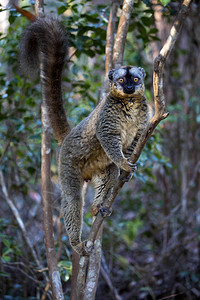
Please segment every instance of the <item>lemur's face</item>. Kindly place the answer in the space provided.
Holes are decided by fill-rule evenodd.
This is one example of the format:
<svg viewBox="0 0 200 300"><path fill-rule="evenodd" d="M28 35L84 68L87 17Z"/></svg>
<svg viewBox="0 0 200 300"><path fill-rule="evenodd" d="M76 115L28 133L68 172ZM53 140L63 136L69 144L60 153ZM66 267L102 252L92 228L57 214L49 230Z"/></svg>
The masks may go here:
<svg viewBox="0 0 200 300"><path fill-rule="evenodd" d="M111 70L108 75L111 85L111 90L114 95L121 97L133 97L136 95L143 95L144 93L144 84L143 80L146 74L145 73L144 69L140 67L126 66L119 67L121 68Z"/></svg>

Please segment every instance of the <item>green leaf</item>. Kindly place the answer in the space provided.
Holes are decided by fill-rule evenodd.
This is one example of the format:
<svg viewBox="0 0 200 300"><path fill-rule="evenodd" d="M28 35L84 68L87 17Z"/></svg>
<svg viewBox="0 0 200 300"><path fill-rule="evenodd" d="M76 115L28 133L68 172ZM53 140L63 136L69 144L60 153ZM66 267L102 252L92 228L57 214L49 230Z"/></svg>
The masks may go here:
<svg viewBox="0 0 200 300"><path fill-rule="evenodd" d="M71 270L72 268L72 263L69 261L60 261L58 264L58 266L62 267L66 269Z"/></svg>
<svg viewBox="0 0 200 300"><path fill-rule="evenodd" d="M142 17L141 19L144 25L148 27L152 24L152 20L151 17Z"/></svg>
<svg viewBox="0 0 200 300"><path fill-rule="evenodd" d="M8 263L12 260L11 259L10 256L4 255L2 257L3 262Z"/></svg>
<svg viewBox="0 0 200 300"><path fill-rule="evenodd" d="M0 275L2 277L10 277L10 274L5 272L2 272L1 270Z"/></svg>
<svg viewBox="0 0 200 300"><path fill-rule="evenodd" d="M145 38L147 34L147 32L145 28L141 22L138 22L138 30L140 33L142 38Z"/></svg>
<svg viewBox="0 0 200 300"><path fill-rule="evenodd" d="M35 168L30 166L30 167L27 168L28 173L31 175L33 175L35 172L36 171Z"/></svg>
<svg viewBox="0 0 200 300"><path fill-rule="evenodd" d="M9 18L9 23L12 24L14 23L15 19L16 18L12 15L10 15Z"/></svg>
<svg viewBox="0 0 200 300"><path fill-rule="evenodd" d="M40 140L41 138L41 134L39 133L40 134L36 134L29 137L29 139L34 140L32 139L36 139Z"/></svg>
<svg viewBox="0 0 200 300"><path fill-rule="evenodd" d="M172 1L170 0L160 0L161 3L165 6L166 6Z"/></svg>
<svg viewBox="0 0 200 300"><path fill-rule="evenodd" d="M10 243L7 239L3 239L3 242L7 248L10 248Z"/></svg>
<svg viewBox="0 0 200 300"><path fill-rule="evenodd" d="M129 263L127 259L121 255L118 255L117 258L120 264L125 268L127 268L129 265Z"/></svg>
<svg viewBox="0 0 200 300"><path fill-rule="evenodd" d="M58 15L60 15L66 11L68 7L66 6L61 6L56 10L58 11Z"/></svg>
<svg viewBox="0 0 200 300"><path fill-rule="evenodd" d="M150 28L149 34L157 33L158 31L158 29L156 28L152 28L151 30Z"/></svg>

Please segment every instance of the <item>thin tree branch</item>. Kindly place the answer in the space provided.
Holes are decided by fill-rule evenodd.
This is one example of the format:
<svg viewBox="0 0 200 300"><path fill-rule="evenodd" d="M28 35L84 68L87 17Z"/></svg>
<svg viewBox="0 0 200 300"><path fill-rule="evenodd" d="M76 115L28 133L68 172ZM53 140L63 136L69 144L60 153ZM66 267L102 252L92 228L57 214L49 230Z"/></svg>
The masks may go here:
<svg viewBox="0 0 200 300"><path fill-rule="evenodd" d="M117 17L117 11L119 4L114 0L112 3L110 11L109 20L107 28L106 44L105 51L105 75L106 77L108 73L113 67L113 56L114 38L115 28Z"/></svg>
<svg viewBox="0 0 200 300"><path fill-rule="evenodd" d="M186 198L188 195L192 187L194 187L196 179L198 178L198 174L200 173L200 162L199 160L195 167L193 173L193 175L190 181L189 181L187 189L186 188L184 195L182 195Z"/></svg>
<svg viewBox="0 0 200 300"><path fill-rule="evenodd" d="M117 290L114 286L110 278L108 273L106 271L102 265L101 268L101 274L109 287L116 300L122 300L121 296L118 294Z"/></svg>
<svg viewBox="0 0 200 300"><path fill-rule="evenodd" d="M176 19L168 37L168 38L160 52L160 56L161 55L167 59L177 39L181 29L183 22L187 16L189 12L189 8L192 1L193 0L184 0L180 11Z"/></svg>
<svg viewBox="0 0 200 300"><path fill-rule="evenodd" d="M37 17L41 17L44 16L44 0L36 0L35 3L35 9L36 15Z"/></svg>
<svg viewBox="0 0 200 300"><path fill-rule="evenodd" d="M10 137L5 146L4 150L0 159L0 165L1 165L6 154L10 146L11 141L13 137L13 132Z"/></svg>
<svg viewBox="0 0 200 300"><path fill-rule="evenodd" d="M113 52L113 64L115 68L121 66L123 62L123 58L125 46L125 43L128 31L131 15L133 8L134 0L124 0L122 9L121 16L119 22L118 28L115 40Z"/></svg>
<svg viewBox="0 0 200 300"><path fill-rule="evenodd" d="M62 231L63 227L63 224L61 222L62 215L62 211L60 210L59 214L57 228L58 226L58 245L57 256L56 254L58 263L61 257L63 245L62 237L63 229Z"/></svg>
<svg viewBox="0 0 200 300"><path fill-rule="evenodd" d="M100 102L106 95L108 91L109 85L109 81L107 76L109 71L113 68L113 53L114 41L115 27L117 19L117 11L119 4L120 3L116 3L116 0L113 0L112 3L110 11L109 20L107 28L106 38L105 55L105 77L101 87L98 99L98 102Z"/></svg>
<svg viewBox="0 0 200 300"><path fill-rule="evenodd" d="M45 300L48 292L50 288L51 287L49 281L46 285L44 292L41 298L41 300Z"/></svg>
<svg viewBox="0 0 200 300"><path fill-rule="evenodd" d="M52 198L51 171L50 169L51 165L51 135L50 128L48 123L46 107L42 103L42 139L41 143L42 153L41 176L42 180L42 187L43 209L43 222L44 226L45 242L49 275L52 289L53 299L60 300L64 300L59 272L57 266L56 251L55 251L53 235L52 207Z"/></svg>
<svg viewBox="0 0 200 300"><path fill-rule="evenodd" d="M34 277L30 275L18 266L21 264L17 263L16 264L12 263L6 263L6 267L9 268L14 269L15 274L16 274L16 270L17 270L23 274L23 275L36 284L36 286L39 286L40 282L40 281L35 279ZM26 267L27 269L27 266L23 266Z"/></svg>
<svg viewBox="0 0 200 300"><path fill-rule="evenodd" d="M70 300L75 300L78 298L76 297L77 283L78 283L77 280L79 272L79 260L80 256L79 255L76 251L72 249L72 272L71 283L71 287Z"/></svg>
<svg viewBox="0 0 200 300"><path fill-rule="evenodd" d="M85 295L85 288L87 267L88 266L89 258L88 256L81 256L79 262L79 271L77 279L76 294L76 300L83 300Z"/></svg>
<svg viewBox="0 0 200 300"><path fill-rule="evenodd" d="M80 257L72 248L72 272L71 289L70 300L80 300L84 298L85 289L86 277L86 266L85 268L81 268L84 266L82 264L80 268ZM83 188L82 191L82 202L85 203L85 201L89 185L89 182L84 182ZM85 263L88 263L88 259L87 262Z"/></svg>
<svg viewBox="0 0 200 300"><path fill-rule="evenodd" d="M17 11L22 14L22 15L28 19L32 22L33 22L37 19L36 16L35 16L30 12L23 9L22 9L15 4L14 1L11 1L11 2Z"/></svg>
<svg viewBox="0 0 200 300"><path fill-rule="evenodd" d="M103 227L103 223L99 230L96 238L94 244L94 250L89 259L88 269L86 281L85 292L84 300L86 300L91 299L91 300L95 299L96 290L97 288L99 275L101 262L102 241Z"/></svg>
<svg viewBox="0 0 200 300"><path fill-rule="evenodd" d="M76 48L72 53L68 59L68 61L70 61L74 55L75 55L78 50Z"/></svg>

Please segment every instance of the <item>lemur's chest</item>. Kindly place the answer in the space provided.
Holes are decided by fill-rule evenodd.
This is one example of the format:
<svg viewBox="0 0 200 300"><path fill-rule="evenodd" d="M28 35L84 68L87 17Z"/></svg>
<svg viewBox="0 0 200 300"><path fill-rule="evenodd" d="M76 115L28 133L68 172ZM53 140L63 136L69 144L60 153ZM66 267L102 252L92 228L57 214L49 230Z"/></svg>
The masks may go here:
<svg viewBox="0 0 200 300"><path fill-rule="evenodd" d="M138 112L131 107L130 108L129 110L125 109L124 109L123 113L123 117L121 119L121 140L123 148L124 149L131 145L132 142L135 137L138 130L139 121L137 116Z"/></svg>
<svg viewBox="0 0 200 300"><path fill-rule="evenodd" d="M121 125L121 141L123 149L125 149L131 145L136 135L138 128L137 130L136 122L122 122Z"/></svg>
<svg viewBox="0 0 200 300"><path fill-rule="evenodd" d="M124 102L121 111L121 120L120 124L121 128L121 139L123 150L130 146L132 143L139 129L140 133L146 126L148 116L148 112L146 103L142 102L140 103L128 102Z"/></svg>

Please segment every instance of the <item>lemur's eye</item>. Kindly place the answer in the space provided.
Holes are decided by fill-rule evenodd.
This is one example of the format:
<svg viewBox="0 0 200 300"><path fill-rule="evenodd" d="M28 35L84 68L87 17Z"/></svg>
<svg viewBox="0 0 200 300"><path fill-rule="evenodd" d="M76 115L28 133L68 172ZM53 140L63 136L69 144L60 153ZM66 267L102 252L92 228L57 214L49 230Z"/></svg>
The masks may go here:
<svg viewBox="0 0 200 300"><path fill-rule="evenodd" d="M138 82L139 79L136 77L133 78L134 82Z"/></svg>
<svg viewBox="0 0 200 300"><path fill-rule="evenodd" d="M124 79L123 78L119 78L118 81L119 83L123 83L124 81Z"/></svg>

